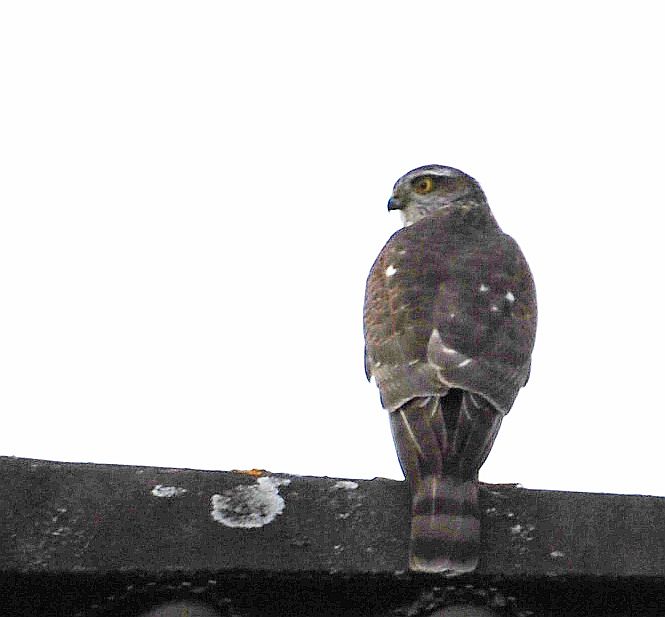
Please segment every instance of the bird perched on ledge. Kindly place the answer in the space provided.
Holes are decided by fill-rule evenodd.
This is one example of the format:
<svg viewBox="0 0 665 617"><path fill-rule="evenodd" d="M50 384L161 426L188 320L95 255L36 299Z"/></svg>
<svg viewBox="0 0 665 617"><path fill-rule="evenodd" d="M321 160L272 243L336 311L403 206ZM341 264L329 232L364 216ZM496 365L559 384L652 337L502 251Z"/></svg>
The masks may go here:
<svg viewBox="0 0 665 617"><path fill-rule="evenodd" d="M478 501L478 472L490 451L504 416L509 411L519 391L528 381L537 317L535 286L527 263L517 243L498 227L480 185L470 176L449 166L429 165L412 170L397 181L387 209L400 211L405 226L390 238L374 262L367 281L364 309L365 367L368 380L373 376L379 389L382 404L389 414L396 450L412 495L411 540L409 562L412 570L454 575L472 571L477 566L480 540L480 515Z"/></svg>

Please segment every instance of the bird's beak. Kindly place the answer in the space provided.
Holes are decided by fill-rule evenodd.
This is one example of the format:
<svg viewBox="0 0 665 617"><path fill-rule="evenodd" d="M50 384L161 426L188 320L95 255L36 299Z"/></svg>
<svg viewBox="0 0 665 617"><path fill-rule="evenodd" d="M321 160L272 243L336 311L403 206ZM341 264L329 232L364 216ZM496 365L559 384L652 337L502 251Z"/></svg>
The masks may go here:
<svg viewBox="0 0 665 617"><path fill-rule="evenodd" d="M404 205L400 200L399 198L394 195L389 199L388 204L388 210L390 211L395 210L399 210L403 209Z"/></svg>

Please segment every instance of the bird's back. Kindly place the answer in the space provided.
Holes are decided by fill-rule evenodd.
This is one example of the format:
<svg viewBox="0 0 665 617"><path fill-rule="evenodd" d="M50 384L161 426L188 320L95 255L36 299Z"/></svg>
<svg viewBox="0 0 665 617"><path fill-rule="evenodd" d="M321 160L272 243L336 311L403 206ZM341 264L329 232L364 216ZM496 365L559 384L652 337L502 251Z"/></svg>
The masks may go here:
<svg viewBox="0 0 665 617"><path fill-rule="evenodd" d="M515 241L501 231L492 217L475 224L461 225L459 219L434 215L400 230L389 239L372 266L367 282L364 311L367 370L374 375L381 391L395 388L395 377L398 372L401 380L412 378L414 388L412 397L428 394L423 388L424 371L428 374L431 395L441 391L441 383L469 388L492 399L506 413L528 374L530 353L535 335L535 288L527 263ZM438 348L430 343L435 330L443 346ZM408 395L408 388L398 387L402 398Z"/></svg>

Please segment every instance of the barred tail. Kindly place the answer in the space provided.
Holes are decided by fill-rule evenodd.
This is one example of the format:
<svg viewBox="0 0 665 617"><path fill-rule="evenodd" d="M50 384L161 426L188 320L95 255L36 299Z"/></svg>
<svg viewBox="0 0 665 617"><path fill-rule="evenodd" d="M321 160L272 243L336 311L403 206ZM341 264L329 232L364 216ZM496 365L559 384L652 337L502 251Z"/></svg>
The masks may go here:
<svg viewBox="0 0 665 617"><path fill-rule="evenodd" d="M478 499L478 485L476 480L462 480L451 477L427 476L420 481L413 495L412 504L411 539L409 562L411 570L444 573L456 575L472 571L477 567L480 544L480 525Z"/></svg>
<svg viewBox="0 0 665 617"><path fill-rule="evenodd" d="M481 397L458 389L451 389L446 396L415 397L390 414L391 428L400 463L410 486L412 501L410 568L417 571L442 572L453 575L469 572L476 568L480 547L480 516L478 500L478 471L487 456L501 423L502 415Z"/></svg>

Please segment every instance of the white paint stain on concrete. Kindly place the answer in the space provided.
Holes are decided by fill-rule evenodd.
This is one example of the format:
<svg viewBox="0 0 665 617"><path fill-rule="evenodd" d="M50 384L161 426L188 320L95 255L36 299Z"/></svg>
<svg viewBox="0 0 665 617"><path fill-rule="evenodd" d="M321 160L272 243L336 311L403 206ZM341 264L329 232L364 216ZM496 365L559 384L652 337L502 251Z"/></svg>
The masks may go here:
<svg viewBox="0 0 665 617"><path fill-rule="evenodd" d="M358 488L358 483L353 481L341 480L335 483L331 488L333 490L354 490Z"/></svg>
<svg viewBox="0 0 665 617"><path fill-rule="evenodd" d="M183 494L187 492L187 489L181 487L171 486L166 486L159 484L152 489L151 494L156 497L163 498L170 498L182 496Z"/></svg>
<svg viewBox="0 0 665 617"><path fill-rule="evenodd" d="M279 486L291 484L289 479L273 477L262 477L257 479L256 484L252 485L240 485L211 497L211 515L214 520L226 526L234 528L257 528L271 523L277 516L283 512L285 505L284 499L279 495Z"/></svg>

